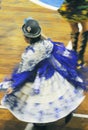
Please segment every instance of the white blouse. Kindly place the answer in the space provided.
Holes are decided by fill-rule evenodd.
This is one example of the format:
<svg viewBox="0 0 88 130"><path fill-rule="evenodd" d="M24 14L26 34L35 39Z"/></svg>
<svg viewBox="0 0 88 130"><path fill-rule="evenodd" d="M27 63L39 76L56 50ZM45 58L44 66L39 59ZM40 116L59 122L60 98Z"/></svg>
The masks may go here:
<svg viewBox="0 0 88 130"><path fill-rule="evenodd" d="M34 43L36 44L31 45L28 47L26 49L23 53L21 57L21 61L19 65L19 67L17 73L19 73L25 71L32 71L36 64L37 64L44 59L49 57L51 53L53 48L53 44L48 40L41 40L41 41Z"/></svg>

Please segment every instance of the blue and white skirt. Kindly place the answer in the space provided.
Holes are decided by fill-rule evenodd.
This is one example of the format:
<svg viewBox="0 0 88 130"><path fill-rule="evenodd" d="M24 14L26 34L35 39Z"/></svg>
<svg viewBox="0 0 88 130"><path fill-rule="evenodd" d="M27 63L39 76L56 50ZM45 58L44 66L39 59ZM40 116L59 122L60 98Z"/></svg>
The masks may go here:
<svg viewBox="0 0 88 130"><path fill-rule="evenodd" d="M59 43L60 46L55 45L55 47L49 59L47 59L39 64L39 68L38 68L36 76L33 82L26 82L18 89L12 92L11 94L7 95L4 96L1 102L6 108L10 110L13 115L18 119L25 122L38 123L47 123L56 121L65 117L70 113L72 112L81 104L85 97L83 93L84 89L85 89L83 81L77 73L76 74L75 67L75 59L73 54L74 53L67 50L64 50L64 47L60 44ZM3 82L3 87L4 85L7 89L11 82L12 81L5 81L7 82ZM70 56L70 61L68 57L68 56ZM59 52L59 56L57 55ZM59 50L60 48L60 52Z"/></svg>

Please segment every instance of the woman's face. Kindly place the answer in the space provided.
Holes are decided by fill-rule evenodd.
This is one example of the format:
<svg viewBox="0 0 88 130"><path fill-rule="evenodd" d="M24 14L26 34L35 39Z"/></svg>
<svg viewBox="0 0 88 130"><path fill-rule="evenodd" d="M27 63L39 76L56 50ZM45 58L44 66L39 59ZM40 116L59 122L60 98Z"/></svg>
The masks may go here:
<svg viewBox="0 0 88 130"><path fill-rule="evenodd" d="M25 41L29 44L30 42L30 38L24 36Z"/></svg>

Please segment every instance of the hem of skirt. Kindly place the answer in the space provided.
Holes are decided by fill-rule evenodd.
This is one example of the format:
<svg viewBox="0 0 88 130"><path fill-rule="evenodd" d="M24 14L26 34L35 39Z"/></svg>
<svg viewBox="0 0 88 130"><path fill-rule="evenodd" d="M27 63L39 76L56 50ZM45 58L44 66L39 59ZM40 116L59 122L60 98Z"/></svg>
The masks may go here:
<svg viewBox="0 0 88 130"><path fill-rule="evenodd" d="M1 102L3 106L5 106L17 119L23 122L32 123L51 123L59 120L65 117L72 112L80 105L83 100L84 100L85 96L84 95L80 102L78 101L77 103L79 104L75 106L71 109L70 110L69 112L65 113L60 117L56 119L54 119L47 121L49 120L45 121L41 121L31 120L29 122L27 118L27 120L20 118L22 117L16 116L16 115L11 109L7 107Z"/></svg>
<svg viewBox="0 0 88 130"><path fill-rule="evenodd" d="M82 19L78 19L80 20L76 19L72 19L71 17L71 19L67 17L63 16L62 17L70 22L82 22L88 20L88 18Z"/></svg>

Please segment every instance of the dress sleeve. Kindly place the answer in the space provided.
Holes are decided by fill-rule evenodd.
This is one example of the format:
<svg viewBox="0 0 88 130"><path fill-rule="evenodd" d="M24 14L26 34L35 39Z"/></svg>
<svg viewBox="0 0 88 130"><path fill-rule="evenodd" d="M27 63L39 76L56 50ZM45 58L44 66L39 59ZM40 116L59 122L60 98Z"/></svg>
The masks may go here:
<svg viewBox="0 0 88 130"><path fill-rule="evenodd" d="M12 81L12 86L11 84L12 88L17 88L21 86L26 82L27 82L28 78L29 76L30 78L31 72L27 71L24 72L13 74L11 79Z"/></svg>
<svg viewBox="0 0 88 130"><path fill-rule="evenodd" d="M29 47L29 49L22 54L22 58L19 66L17 74L18 73L26 71L32 71L37 64L44 59L49 57L53 48L53 45L49 40L45 40L39 43L34 44L34 45Z"/></svg>
<svg viewBox="0 0 88 130"><path fill-rule="evenodd" d="M22 58L18 68L16 72L13 72L11 79L12 83L12 88L16 89L17 88L21 86L26 82L28 81L30 76L31 76L31 74L34 70L35 67L38 63L44 59L49 57L51 53L53 48L53 44L48 40L44 40L44 41L40 43L37 43L33 46L29 46L31 47L26 48L25 52L23 53L21 58Z"/></svg>

